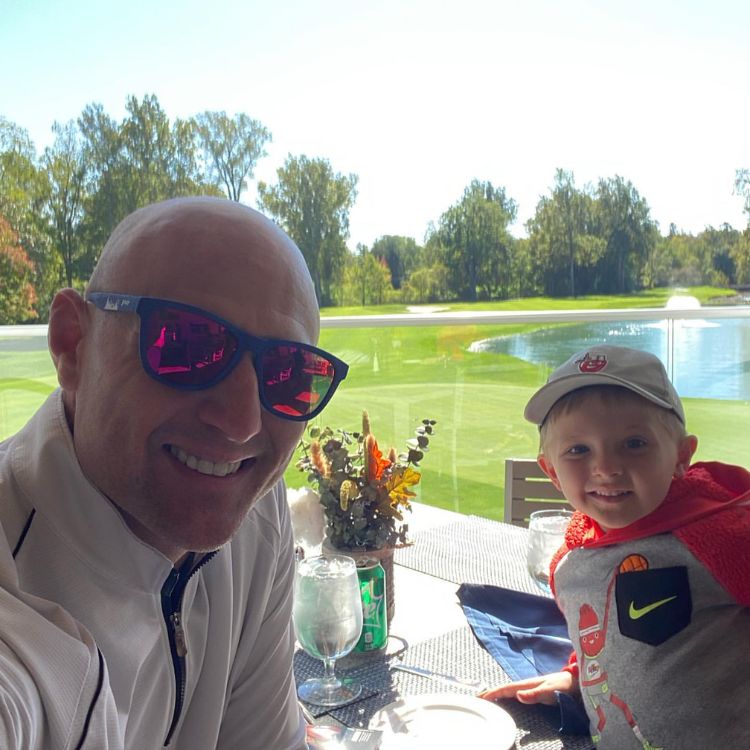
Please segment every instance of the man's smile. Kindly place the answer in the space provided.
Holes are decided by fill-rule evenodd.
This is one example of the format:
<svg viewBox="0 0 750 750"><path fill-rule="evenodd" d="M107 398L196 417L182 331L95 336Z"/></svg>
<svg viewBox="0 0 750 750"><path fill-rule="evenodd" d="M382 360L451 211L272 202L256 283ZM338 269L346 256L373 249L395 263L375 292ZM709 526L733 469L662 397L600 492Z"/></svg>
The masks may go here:
<svg viewBox="0 0 750 750"><path fill-rule="evenodd" d="M225 462L215 462L187 453L183 450L173 445L169 445L169 452L181 463L191 469L205 475L222 477L236 473L242 465L243 461Z"/></svg>

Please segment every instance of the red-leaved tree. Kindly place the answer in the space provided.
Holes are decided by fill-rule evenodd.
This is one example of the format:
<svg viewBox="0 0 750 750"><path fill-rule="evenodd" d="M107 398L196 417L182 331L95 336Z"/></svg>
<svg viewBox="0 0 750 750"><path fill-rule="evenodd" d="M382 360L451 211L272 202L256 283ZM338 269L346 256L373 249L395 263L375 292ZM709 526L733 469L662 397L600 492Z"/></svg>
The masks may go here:
<svg viewBox="0 0 750 750"><path fill-rule="evenodd" d="M34 265L21 245L18 236L4 217L0 216L0 324L10 324L21 323L36 318L37 314L34 306L36 302L36 293L33 285Z"/></svg>

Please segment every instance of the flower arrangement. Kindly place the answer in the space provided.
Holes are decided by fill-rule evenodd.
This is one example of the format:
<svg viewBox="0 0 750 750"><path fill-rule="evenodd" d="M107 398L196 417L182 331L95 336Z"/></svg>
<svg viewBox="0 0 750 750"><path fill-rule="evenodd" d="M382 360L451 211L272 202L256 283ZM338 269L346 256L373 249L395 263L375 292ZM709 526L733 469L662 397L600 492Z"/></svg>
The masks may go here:
<svg viewBox="0 0 750 750"><path fill-rule="evenodd" d="M384 457L371 430L367 411L362 415L362 431L350 433L342 429L312 426L308 429L309 441L301 440L302 457L296 465L299 469L308 473L308 481L316 487L326 518L327 541L331 546L341 549L373 550L407 545L408 524L404 522L404 511L411 511L410 499L417 496L413 489L420 481L421 473L415 469L426 453L436 420L423 419L415 432L415 437L407 441L407 452L399 456L392 447Z"/></svg>

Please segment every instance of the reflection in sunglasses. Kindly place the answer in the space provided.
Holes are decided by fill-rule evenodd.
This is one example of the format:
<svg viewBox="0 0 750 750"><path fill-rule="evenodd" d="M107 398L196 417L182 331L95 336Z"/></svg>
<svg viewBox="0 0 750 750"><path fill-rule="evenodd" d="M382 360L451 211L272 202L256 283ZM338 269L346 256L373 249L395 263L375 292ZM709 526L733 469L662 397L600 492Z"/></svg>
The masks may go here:
<svg viewBox="0 0 750 750"><path fill-rule="evenodd" d="M311 419L323 408L347 373L348 367L343 361L313 346L294 342L260 338L245 332L217 316L192 306L160 299L110 293L91 293L87 300L106 312L138 313L141 323L140 350L143 367L147 374L164 384L177 389L200 390L214 386L229 374L239 362L244 351L250 352L260 387L260 400L264 408L280 416L297 420Z"/></svg>

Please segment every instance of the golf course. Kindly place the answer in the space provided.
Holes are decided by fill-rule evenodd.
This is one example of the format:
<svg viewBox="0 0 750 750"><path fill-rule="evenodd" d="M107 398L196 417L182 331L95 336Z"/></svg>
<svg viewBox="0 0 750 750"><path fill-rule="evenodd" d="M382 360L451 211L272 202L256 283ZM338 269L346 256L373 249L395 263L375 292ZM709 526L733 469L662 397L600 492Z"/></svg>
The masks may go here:
<svg viewBox="0 0 750 750"><path fill-rule="evenodd" d="M419 469L423 476L417 490L419 501L465 513L501 520L503 511L504 460L508 457L531 457L537 455L537 429L522 419L523 407L533 391L543 383L551 368L502 353L471 349L477 341L528 333L540 325L468 325L446 326L435 325L391 327L323 328L319 345L350 363L349 375L315 424L353 432L360 429L362 409L368 410L373 432L384 455L392 445L400 454L423 418L436 419L434 436ZM0 440L17 431L57 384L44 337L5 336L0 328ZM700 438L696 460L716 460L748 464L750 405L747 400L685 397L688 429ZM444 311L662 308L675 290L661 289L634 296L515 300L503 303L447 304L438 306ZM324 309L321 316L402 313L405 307L394 306ZM730 291L702 287L679 291L707 304ZM292 463L285 475L290 487L304 486L306 478ZM560 352L558 363L574 352ZM747 368L747 362L737 361L737 368Z"/></svg>

